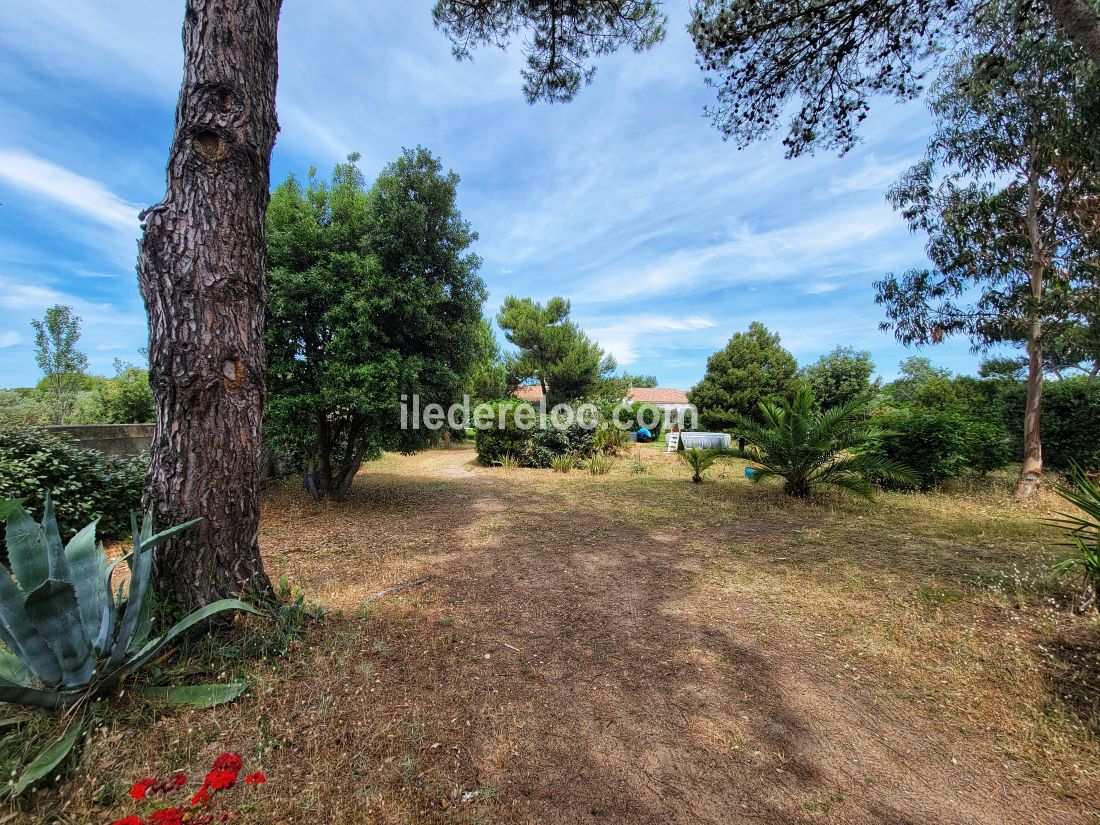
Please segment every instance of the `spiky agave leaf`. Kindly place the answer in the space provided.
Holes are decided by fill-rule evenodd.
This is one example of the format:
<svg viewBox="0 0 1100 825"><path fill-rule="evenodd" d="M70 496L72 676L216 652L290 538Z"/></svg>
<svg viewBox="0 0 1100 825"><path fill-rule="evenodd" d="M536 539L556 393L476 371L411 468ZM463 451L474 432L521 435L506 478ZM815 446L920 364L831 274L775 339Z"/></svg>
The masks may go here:
<svg viewBox="0 0 1100 825"><path fill-rule="evenodd" d="M27 615L35 624L54 652L61 667L61 684L65 687L74 688L88 685L96 670L96 654L84 631L75 589L71 583L50 578L45 581L28 596L24 604Z"/></svg>
<svg viewBox="0 0 1100 825"><path fill-rule="evenodd" d="M184 704L197 708L203 709L234 700L242 694L251 684L246 681L235 681L227 683L180 686L147 687L140 690L139 694L144 697L164 700L172 704Z"/></svg>
<svg viewBox="0 0 1100 825"><path fill-rule="evenodd" d="M78 532L66 545L64 553L75 591L85 636L94 643L99 638L104 615L105 602L111 597L103 576L106 569L106 557L101 546L97 544L95 534L98 518Z"/></svg>
<svg viewBox="0 0 1100 825"><path fill-rule="evenodd" d="M9 562L19 587L26 596L49 577L49 564L46 548L46 540L40 525L36 523L22 507L16 507L9 513L6 524L6 540Z"/></svg>
<svg viewBox="0 0 1100 825"><path fill-rule="evenodd" d="M194 611L174 625L162 636L153 639L119 666L107 670L104 677L104 685L111 686L116 685L126 673L137 670L156 658L169 643L196 624L218 613L230 610L239 610L260 615L260 611L241 601L234 599L224 599L209 604Z"/></svg>

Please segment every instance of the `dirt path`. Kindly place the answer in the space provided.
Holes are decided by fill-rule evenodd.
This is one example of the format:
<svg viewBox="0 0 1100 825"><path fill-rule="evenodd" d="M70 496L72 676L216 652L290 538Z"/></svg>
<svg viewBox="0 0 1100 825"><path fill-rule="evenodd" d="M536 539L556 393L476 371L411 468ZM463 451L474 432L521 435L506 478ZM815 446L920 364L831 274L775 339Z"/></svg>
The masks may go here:
<svg viewBox="0 0 1100 825"><path fill-rule="evenodd" d="M295 548L277 556L306 588L347 613L336 643L365 649L373 664L346 672L348 691L374 680L369 697L327 719L327 730L377 721L367 753L383 767L363 770L373 789L366 806L381 821L490 821L532 823L704 823L765 822L979 823L1088 821L1082 801L1058 798L998 753L992 733L967 726L841 654L814 623L764 599L744 599L712 570L728 562L729 530L699 530L670 516L659 529L645 528L585 504L603 479L575 478L584 495L545 485L531 473L480 470L469 450L448 450L400 460L399 471L373 470L363 475L339 519L297 497L273 495L267 507L280 509L264 547L287 548L299 532L320 533L321 547ZM364 606L366 593L430 575L423 587ZM325 795L327 811L343 809L340 797Z"/></svg>

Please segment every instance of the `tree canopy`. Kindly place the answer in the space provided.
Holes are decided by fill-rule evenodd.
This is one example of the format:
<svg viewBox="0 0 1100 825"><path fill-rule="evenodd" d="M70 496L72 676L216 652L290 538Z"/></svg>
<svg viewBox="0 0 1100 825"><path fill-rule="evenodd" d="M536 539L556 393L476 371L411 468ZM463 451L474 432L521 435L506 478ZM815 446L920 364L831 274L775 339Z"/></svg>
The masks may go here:
<svg viewBox="0 0 1100 825"><path fill-rule="evenodd" d="M814 363L802 369L799 374L802 381L810 388L813 398L824 409L843 405L854 399L867 399L874 386L872 379L875 367L869 352L856 350L849 346L838 346L832 351L822 356Z"/></svg>
<svg viewBox="0 0 1100 825"><path fill-rule="evenodd" d="M592 58L612 53L625 44L638 52L648 49L665 38L667 20L657 0L572 0L568 3L527 0L438 0L433 13L436 24L452 40L454 56L461 60L470 58L478 45L493 45L504 48L523 31L526 66L522 72L524 93L530 103L539 100L558 102L572 99L583 84L591 83L596 71Z"/></svg>
<svg viewBox="0 0 1100 825"><path fill-rule="evenodd" d="M735 333L725 347L709 357L705 376L689 393L690 402L697 407L702 425L715 429L727 429L743 418L758 416L760 403L781 404L796 387L797 362L791 353L782 347L778 334L772 333L761 323L753 322L747 331Z"/></svg>
<svg viewBox="0 0 1100 825"><path fill-rule="evenodd" d="M267 317L270 386L267 427L273 441L307 466L313 495L342 497L363 459L385 447L414 450L433 440L432 430L400 427L400 396L420 395L422 407L430 403L449 404L462 394L478 350L484 287L477 274L481 261L467 249L477 237L456 207L457 178L424 148L408 149L382 172L368 191L354 155L334 169L331 181L320 181L312 171L304 187L293 175L274 191L268 215L270 294Z"/></svg>
<svg viewBox="0 0 1100 825"><path fill-rule="evenodd" d="M513 385L536 380L552 405L567 402L597 393L602 381L610 376L617 366L614 358L606 353L569 319L570 301L560 297L553 297L543 306L532 299L507 296L498 312L497 321L507 340L519 350L505 359Z"/></svg>
<svg viewBox="0 0 1100 825"><path fill-rule="evenodd" d="M74 314L71 306L55 305L47 309L43 318L32 320L31 324L35 331L36 362L45 376L49 389L53 423L62 424L72 407L88 364L87 356L77 349L82 319Z"/></svg>
<svg viewBox="0 0 1100 825"><path fill-rule="evenodd" d="M1025 26L1054 34L1057 25L1095 62L1100 62L1100 16L1089 0L1048 0L1044 3L989 0L929 0L917 4L900 0L828 0L811 4L795 0L700 0L694 5L690 32L708 83L717 89L717 103L708 110L717 128L740 146L768 137L789 117L784 143L791 157L819 147L848 151L857 140L859 124L866 118L873 98L885 95L906 100L920 95L928 78L946 61L950 63L956 50L972 47L978 21L996 20L1001 34L995 49L1010 44L1014 30Z"/></svg>
<svg viewBox="0 0 1100 825"><path fill-rule="evenodd" d="M975 41L982 48L965 55L938 80L930 99L935 129L924 158L902 176L888 196L913 229L928 236L926 250L934 268L909 271L900 277L890 275L876 285L878 303L887 307L884 325L903 343L930 344L956 334L966 335L979 351L1004 342L1026 342L1029 368L1024 465L1016 496L1030 495L1037 487L1042 465L1039 423L1044 343L1049 334L1072 322L1094 305L1100 273L1096 263L1100 248L1100 152L1095 137L1100 127L1100 70L1072 45L1041 28L1020 26L1010 44L1004 46L999 21L988 21Z"/></svg>

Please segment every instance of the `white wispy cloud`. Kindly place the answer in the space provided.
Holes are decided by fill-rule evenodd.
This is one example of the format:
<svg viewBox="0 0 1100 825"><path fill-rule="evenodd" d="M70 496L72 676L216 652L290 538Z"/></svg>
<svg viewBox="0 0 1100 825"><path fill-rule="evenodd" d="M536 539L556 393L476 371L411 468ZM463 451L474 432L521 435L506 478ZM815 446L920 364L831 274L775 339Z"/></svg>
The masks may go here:
<svg viewBox="0 0 1100 825"><path fill-rule="evenodd" d="M124 201L96 180L80 175L44 159L23 151L0 148L0 180L35 197L45 200L121 232L132 234L137 231L139 206Z"/></svg>
<svg viewBox="0 0 1100 825"><path fill-rule="evenodd" d="M0 332L0 348L5 348L17 345L23 342L23 337L18 333L13 330Z"/></svg>
<svg viewBox="0 0 1100 825"><path fill-rule="evenodd" d="M679 317L652 315L632 315L619 318L609 323L596 322L586 325L586 330L623 366L634 364L640 359L639 349L646 350L650 345L654 349L674 349L690 340L690 334L702 330L714 328L717 323L709 318L699 316Z"/></svg>

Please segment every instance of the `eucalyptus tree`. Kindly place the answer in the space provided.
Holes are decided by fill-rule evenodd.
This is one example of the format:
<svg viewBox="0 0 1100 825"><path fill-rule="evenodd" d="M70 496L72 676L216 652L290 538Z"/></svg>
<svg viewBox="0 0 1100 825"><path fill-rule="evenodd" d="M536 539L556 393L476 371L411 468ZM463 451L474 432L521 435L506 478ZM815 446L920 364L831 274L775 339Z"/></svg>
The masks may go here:
<svg viewBox="0 0 1100 825"><path fill-rule="evenodd" d="M1018 31L1010 44L1003 43L997 19L989 21L984 44L991 48L968 54L938 81L930 99L936 128L924 158L902 176L888 196L914 231L928 235L927 254L934 268L888 276L876 285L878 302L886 307L888 320L882 325L905 344L930 344L954 334L967 335L977 350L1008 341L1025 340L1028 362L1023 464L1014 495L1027 498L1037 490L1043 469L1040 427L1045 340L1093 300L1098 280L1100 209L1100 72L1079 49L1040 27Z"/></svg>
<svg viewBox="0 0 1100 825"><path fill-rule="evenodd" d="M786 118L789 124L784 142L791 157L821 147L847 152L858 139L858 131L875 97L918 98L943 61L981 38L975 22L995 14L1000 20L1003 46L1009 48L1015 32L1056 20L1061 34L1073 42L1096 63L1100 63L1100 15L1093 0L1016 0L1008 5L999 0L830 0L696 0L689 29L708 83L716 89L717 103L707 109L716 127L740 146L771 136Z"/></svg>

